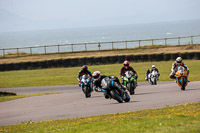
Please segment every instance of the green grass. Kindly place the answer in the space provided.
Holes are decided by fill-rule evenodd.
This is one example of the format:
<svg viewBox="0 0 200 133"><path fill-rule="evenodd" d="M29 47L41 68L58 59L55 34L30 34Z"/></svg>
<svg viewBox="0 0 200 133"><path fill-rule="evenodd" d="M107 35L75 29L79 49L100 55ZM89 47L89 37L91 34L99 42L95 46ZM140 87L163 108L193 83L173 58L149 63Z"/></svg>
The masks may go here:
<svg viewBox="0 0 200 133"><path fill-rule="evenodd" d="M66 85L77 84L77 77L78 73L81 68L82 67L72 67L68 68L54 68L46 69L30 70L8 71L4 72L0 72L0 88L18 87L35 86L40 86L61 85ZM156 66L159 70L161 75L160 77L160 81L170 81L169 75L171 71L171 66L173 62L174 61L163 61L159 62L136 62L138 63L132 62L130 64L137 72L139 76L138 80L139 82L144 81L145 75L147 68L151 68L152 64L156 65ZM98 65L88 66L90 71L93 72L97 70L98 70L102 73L100 74L110 75L114 75L119 77L120 68L122 67L122 64L112 64L108 65ZM200 79L200 73L199 69L200 67L200 61L198 60L184 60L184 61L187 65L189 67L190 71L189 79L192 81L199 81Z"/></svg>
<svg viewBox="0 0 200 133"><path fill-rule="evenodd" d="M22 98L34 96L47 95L54 94L58 94L62 92L52 92L50 93L43 93L35 94L23 95L9 96L0 96L0 102L3 102L17 99Z"/></svg>
<svg viewBox="0 0 200 133"><path fill-rule="evenodd" d="M89 117L75 118L59 120L52 121L54 120L35 122L31 121L27 122L23 122L15 125L5 126L0 127L0 132L15 133L25 133L29 132L36 133L50 133L48 132L55 133L53 132L60 133L101 133L110 133L123 132L127 133L138 132L145 133L143 132L152 133L167 133L171 132L176 133L195 133L200 132L200 103L195 103L191 104L186 104L172 107L168 107L157 109L153 109L138 111L122 113L119 113Z"/></svg>

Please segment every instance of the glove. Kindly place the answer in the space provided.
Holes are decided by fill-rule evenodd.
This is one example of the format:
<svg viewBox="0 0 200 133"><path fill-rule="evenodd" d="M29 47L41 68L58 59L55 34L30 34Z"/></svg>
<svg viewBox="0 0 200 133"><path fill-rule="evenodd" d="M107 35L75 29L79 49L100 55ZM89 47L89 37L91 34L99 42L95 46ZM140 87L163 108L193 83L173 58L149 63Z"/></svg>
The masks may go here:
<svg viewBox="0 0 200 133"><path fill-rule="evenodd" d="M81 82L79 80L79 87L81 87Z"/></svg>

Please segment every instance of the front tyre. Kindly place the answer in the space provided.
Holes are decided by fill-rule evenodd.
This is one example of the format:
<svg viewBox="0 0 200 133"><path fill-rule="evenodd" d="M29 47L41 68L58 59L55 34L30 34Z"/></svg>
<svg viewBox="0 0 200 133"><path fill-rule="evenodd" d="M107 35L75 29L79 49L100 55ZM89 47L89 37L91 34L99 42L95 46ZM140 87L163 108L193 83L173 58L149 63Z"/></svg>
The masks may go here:
<svg viewBox="0 0 200 133"><path fill-rule="evenodd" d="M154 79L153 84L156 85L157 84L157 80L155 76Z"/></svg>
<svg viewBox="0 0 200 133"><path fill-rule="evenodd" d="M129 102L130 100L130 98L127 92L124 92L124 94L126 98L124 100L125 102Z"/></svg>
<svg viewBox="0 0 200 133"><path fill-rule="evenodd" d="M87 98L91 97L90 91L90 87L88 86L86 86L85 89L85 97Z"/></svg>
<svg viewBox="0 0 200 133"><path fill-rule="evenodd" d="M115 90L111 90L110 93L113 99L117 100L120 104L121 102L122 104L123 100L120 96Z"/></svg>
<svg viewBox="0 0 200 133"><path fill-rule="evenodd" d="M130 95L134 95L135 93L135 87L134 83L130 83L130 87L129 85L130 89L129 87L130 93Z"/></svg>
<svg viewBox="0 0 200 133"><path fill-rule="evenodd" d="M183 77L181 80L181 87L182 85L181 90L185 91L183 90L185 90L185 79Z"/></svg>

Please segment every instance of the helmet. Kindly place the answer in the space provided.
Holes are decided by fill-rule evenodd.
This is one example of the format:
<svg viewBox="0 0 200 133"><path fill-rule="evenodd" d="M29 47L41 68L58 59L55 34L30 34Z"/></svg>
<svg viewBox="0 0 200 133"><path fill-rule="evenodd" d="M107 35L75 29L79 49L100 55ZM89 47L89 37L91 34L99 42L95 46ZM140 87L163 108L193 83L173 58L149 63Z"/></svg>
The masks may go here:
<svg viewBox="0 0 200 133"><path fill-rule="evenodd" d="M87 65L83 65L82 68L83 71L87 71L88 69Z"/></svg>
<svg viewBox="0 0 200 133"><path fill-rule="evenodd" d="M155 65L152 65L152 68L155 68Z"/></svg>
<svg viewBox="0 0 200 133"><path fill-rule="evenodd" d="M125 68L127 69L129 66L129 61L124 61L123 63Z"/></svg>
<svg viewBox="0 0 200 133"><path fill-rule="evenodd" d="M182 58L181 57L177 57L176 59L176 63L180 64L181 62L182 64Z"/></svg>
<svg viewBox="0 0 200 133"><path fill-rule="evenodd" d="M92 76L93 76L94 79L99 79L101 76L100 71L95 71Z"/></svg>

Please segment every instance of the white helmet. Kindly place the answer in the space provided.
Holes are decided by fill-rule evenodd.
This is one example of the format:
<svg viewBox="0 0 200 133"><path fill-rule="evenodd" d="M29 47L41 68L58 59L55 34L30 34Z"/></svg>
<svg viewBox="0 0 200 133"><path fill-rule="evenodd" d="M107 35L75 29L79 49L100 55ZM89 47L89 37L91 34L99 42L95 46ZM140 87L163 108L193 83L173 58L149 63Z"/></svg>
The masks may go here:
<svg viewBox="0 0 200 133"><path fill-rule="evenodd" d="M155 65L152 65L152 68L155 68Z"/></svg>
<svg viewBox="0 0 200 133"><path fill-rule="evenodd" d="M176 60L176 61L178 64L182 62L182 58L181 57L177 57Z"/></svg>
<svg viewBox="0 0 200 133"><path fill-rule="evenodd" d="M100 71L95 71L92 76L93 76L94 79L99 79L101 76Z"/></svg>

